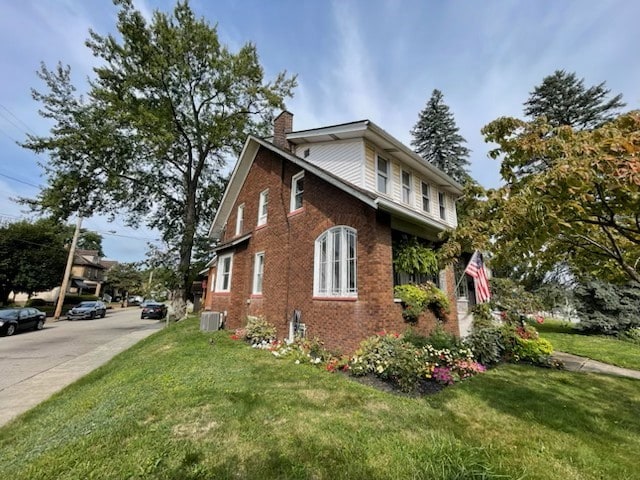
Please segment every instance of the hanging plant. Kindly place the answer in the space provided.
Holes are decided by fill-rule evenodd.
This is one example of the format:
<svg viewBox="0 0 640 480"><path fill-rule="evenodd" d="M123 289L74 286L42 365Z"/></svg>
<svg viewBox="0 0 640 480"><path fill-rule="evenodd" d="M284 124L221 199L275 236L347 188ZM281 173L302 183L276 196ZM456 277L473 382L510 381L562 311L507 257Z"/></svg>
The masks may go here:
<svg viewBox="0 0 640 480"><path fill-rule="evenodd" d="M409 274L416 274L435 275L439 272L437 255L432 249L427 247L420 243L415 236L408 239L403 240L397 243L394 249L394 264L397 270Z"/></svg>
<svg viewBox="0 0 640 480"><path fill-rule="evenodd" d="M410 285L412 284L399 285L394 288L394 295L402 301L403 305L403 317L407 322L416 323L420 315L427 309L431 310L438 320L442 321L446 320L446 316L450 309L449 301L445 293L437 287L431 281L421 285Z"/></svg>

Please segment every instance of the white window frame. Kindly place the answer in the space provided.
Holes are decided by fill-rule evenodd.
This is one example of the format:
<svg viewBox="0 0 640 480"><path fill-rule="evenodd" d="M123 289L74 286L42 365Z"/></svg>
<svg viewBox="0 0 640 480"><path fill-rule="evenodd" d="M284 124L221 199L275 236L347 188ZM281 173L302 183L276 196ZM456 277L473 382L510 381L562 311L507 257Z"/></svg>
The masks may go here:
<svg viewBox="0 0 640 480"><path fill-rule="evenodd" d="M379 193L388 194L389 190L389 180L390 176L391 162L377 154L376 161L376 189ZM386 171L382 172L380 169L380 161L385 162L386 166ZM384 180L384 190L380 190L380 184L379 182L382 177Z"/></svg>
<svg viewBox="0 0 640 480"><path fill-rule="evenodd" d="M407 171L408 170L401 169L401 195L403 203L411 205L412 201L412 186L413 178L411 172ZM406 185L404 181L405 179L405 175L407 176L408 182Z"/></svg>
<svg viewBox="0 0 640 480"><path fill-rule="evenodd" d="M304 182L302 189L298 191L298 182L300 179L304 179L304 170L297 174L292 177L291 190L290 208L290 212L292 212L301 209L303 206ZM299 195L300 201L300 206L295 205Z"/></svg>
<svg viewBox="0 0 640 480"><path fill-rule="evenodd" d="M314 253L314 297L357 298L357 230L347 226L336 226L325 231L315 240Z"/></svg>
<svg viewBox="0 0 640 480"><path fill-rule="evenodd" d="M256 295L261 295L263 290L264 270L265 253L263 251L255 254L254 259L253 282L252 294Z"/></svg>
<svg viewBox="0 0 640 480"><path fill-rule="evenodd" d="M446 220L446 197L444 192L438 192L439 211L440 217L442 220Z"/></svg>
<svg viewBox="0 0 640 480"><path fill-rule="evenodd" d="M218 258L216 276L216 292L230 292L231 288L232 277L233 263L233 253L229 253L231 254L222 255ZM228 271L224 270L227 258L229 260L228 267ZM227 276L227 284L226 289L224 286L225 276Z"/></svg>
<svg viewBox="0 0 640 480"><path fill-rule="evenodd" d="M244 203L240 205L239 205L237 209L236 228L235 234L239 236L242 232L244 227L244 217L245 205Z"/></svg>
<svg viewBox="0 0 640 480"><path fill-rule="evenodd" d="M267 223L268 213L268 204L269 188L260 193L258 212L258 218L257 225L259 226L263 225Z"/></svg>
<svg viewBox="0 0 640 480"><path fill-rule="evenodd" d="M431 200L430 196L431 192L431 188L429 184L421 180L421 193L422 203L421 207L424 212L431 212ZM425 210L425 200L427 207ZM425 189L426 186L426 191Z"/></svg>

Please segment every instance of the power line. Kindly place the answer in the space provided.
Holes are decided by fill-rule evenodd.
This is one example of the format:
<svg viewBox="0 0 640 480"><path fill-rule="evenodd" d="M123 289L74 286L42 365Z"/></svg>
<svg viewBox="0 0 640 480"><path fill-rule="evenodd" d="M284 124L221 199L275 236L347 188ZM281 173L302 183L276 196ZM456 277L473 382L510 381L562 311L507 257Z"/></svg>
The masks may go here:
<svg viewBox="0 0 640 480"><path fill-rule="evenodd" d="M0 108L4 109L7 112L14 118L19 122L28 130L34 135L37 135L35 131L28 126L27 124L14 114L6 107L0 103Z"/></svg>
<svg viewBox="0 0 640 480"><path fill-rule="evenodd" d="M0 172L0 176L4 177L23 184L34 187L40 189L44 187L37 185L28 182L27 181L21 180L15 177L1 173Z"/></svg>

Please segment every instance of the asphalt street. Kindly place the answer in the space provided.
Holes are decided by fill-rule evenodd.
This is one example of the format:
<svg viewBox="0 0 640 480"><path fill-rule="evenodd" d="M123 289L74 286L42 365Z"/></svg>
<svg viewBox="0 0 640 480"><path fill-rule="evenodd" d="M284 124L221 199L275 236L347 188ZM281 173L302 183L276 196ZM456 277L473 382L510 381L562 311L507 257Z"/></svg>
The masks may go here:
<svg viewBox="0 0 640 480"><path fill-rule="evenodd" d="M114 356L164 326L164 323L156 320L140 320L140 310L137 306L122 310L109 310L105 318L53 322L49 318L42 331L24 331L10 337L0 337L0 423L0 427L19 414L31 408L74 381L105 363Z"/></svg>

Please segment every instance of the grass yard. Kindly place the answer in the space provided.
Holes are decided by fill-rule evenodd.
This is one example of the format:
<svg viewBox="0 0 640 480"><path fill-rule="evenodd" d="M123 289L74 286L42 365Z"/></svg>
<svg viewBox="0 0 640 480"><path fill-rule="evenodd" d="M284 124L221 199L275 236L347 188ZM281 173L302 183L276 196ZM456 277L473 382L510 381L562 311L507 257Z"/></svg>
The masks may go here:
<svg viewBox="0 0 640 480"><path fill-rule="evenodd" d="M640 382L628 379L508 365L487 372L430 397L412 398L391 395L309 365L296 365L228 338L228 332L201 334L195 319L172 326L150 337L0 430L0 478L5 479L226 479L404 479L627 479L640 478L640 415Z"/></svg>
<svg viewBox="0 0 640 480"><path fill-rule="evenodd" d="M543 324L535 325L542 337L550 341L556 350L589 358L622 367L640 370L640 346L633 343L617 339L613 337L600 335L584 335L574 329L571 323L554 320L546 320Z"/></svg>

